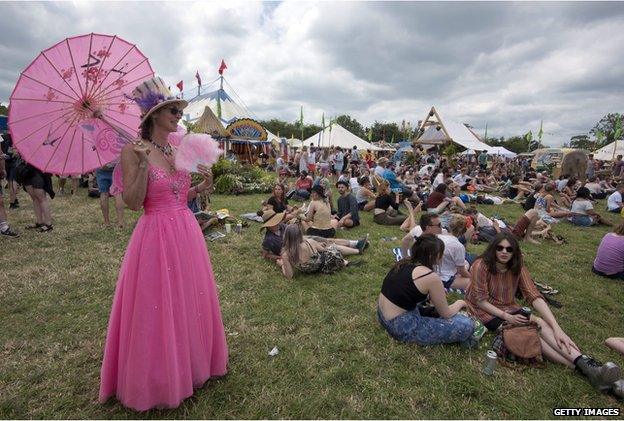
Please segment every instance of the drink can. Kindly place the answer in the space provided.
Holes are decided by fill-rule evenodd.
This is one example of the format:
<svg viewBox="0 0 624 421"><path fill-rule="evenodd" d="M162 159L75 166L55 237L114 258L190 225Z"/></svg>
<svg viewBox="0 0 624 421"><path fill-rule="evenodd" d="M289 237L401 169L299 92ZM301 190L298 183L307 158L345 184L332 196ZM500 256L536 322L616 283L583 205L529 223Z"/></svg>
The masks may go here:
<svg viewBox="0 0 624 421"><path fill-rule="evenodd" d="M235 228L235 232L239 234L243 233L242 232L242 224L238 223L240 224L236 224Z"/></svg>
<svg viewBox="0 0 624 421"><path fill-rule="evenodd" d="M492 350L488 350L486 353L486 357L483 369L484 374L489 376L493 375L497 362L497 356L496 352Z"/></svg>
<svg viewBox="0 0 624 421"><path fill-rule="evenodd" d="M225 224L225 228L226 234L227 234L231 233L232 227L233 226L229 223L227 223Z"/></svg>
<svg viewBox="0 0 624 421"><path fill-rule="evenodd" d="M522 307L520 311L520 314L524 316L529 320L532 313L532 312L531 308L527 307Z"/></svg>

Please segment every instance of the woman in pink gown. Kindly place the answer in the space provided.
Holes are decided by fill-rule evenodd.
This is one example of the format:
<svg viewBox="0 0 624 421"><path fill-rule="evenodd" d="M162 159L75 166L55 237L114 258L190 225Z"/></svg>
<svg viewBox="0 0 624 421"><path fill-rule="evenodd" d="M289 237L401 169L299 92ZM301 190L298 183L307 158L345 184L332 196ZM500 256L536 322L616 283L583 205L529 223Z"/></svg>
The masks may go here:
<svg viewBox="0 0 624 421"><path fill-rule="evenodd" d="M156 77L140 85L133 93L143 113L141 142L124 146L121 162L123 173L123 199L131 209L137 210L143 207L144 211L133 232L121 266L110 317L101 372L99 400L104 402L114 395L124 406L141 411L153 408L174 408L210 378L225 375L227 370L228 353L213 271L203 235L186 202L207 187L209 172L204 166L200 171L207 180L190 190L190 174L185 171L176 171L173 165L173 151L167 140L168 133L175 132L186 101L175 99L161 79Z"/></svg>

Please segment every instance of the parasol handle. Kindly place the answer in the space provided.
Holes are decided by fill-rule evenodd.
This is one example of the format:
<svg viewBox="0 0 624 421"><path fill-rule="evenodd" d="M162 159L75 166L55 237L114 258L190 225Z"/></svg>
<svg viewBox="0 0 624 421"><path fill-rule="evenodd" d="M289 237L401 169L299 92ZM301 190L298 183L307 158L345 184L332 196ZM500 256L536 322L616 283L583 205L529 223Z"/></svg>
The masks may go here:
<svg viewBox="0 0 624 421"><path fill-rule="evenodd" d="M106 119L102 112L98 108L92 112L93 117L99 119L106 124L111 128L118 134L123 138L130 143L135 144L140 144L140 141L138 141L124 130L120 128Z"/></svg>

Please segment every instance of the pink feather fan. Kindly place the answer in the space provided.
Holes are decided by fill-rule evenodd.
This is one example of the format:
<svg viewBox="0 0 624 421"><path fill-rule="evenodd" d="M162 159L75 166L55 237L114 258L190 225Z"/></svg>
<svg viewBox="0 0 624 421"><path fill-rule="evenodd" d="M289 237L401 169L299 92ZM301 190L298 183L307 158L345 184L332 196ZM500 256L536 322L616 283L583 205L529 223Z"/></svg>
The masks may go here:
<svg viewBox="0 0 624 421"><path fill-rule="evenodd" d="M199 164L209 166L215 163L223 152L219 147L219 143L210 136L206 134L192 133L188 133L183 138L175 154L175 167L179 170L185 170L191 172L197 172L197 167Z"/></svg>

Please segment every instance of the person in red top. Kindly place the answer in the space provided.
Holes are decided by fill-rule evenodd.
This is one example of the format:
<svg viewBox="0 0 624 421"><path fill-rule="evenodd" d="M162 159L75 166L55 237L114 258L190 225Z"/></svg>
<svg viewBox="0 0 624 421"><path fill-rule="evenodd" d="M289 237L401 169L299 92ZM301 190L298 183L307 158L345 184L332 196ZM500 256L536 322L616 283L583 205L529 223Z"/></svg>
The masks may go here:
<svg viewBox="0 0 624 421"><path fill-rule="evenodd" d="M496 330L505 322L514 325L528 324L529 320L520 313L521 307L515 300L516 293L519 289L525 299L542 317L531 315L530 319L538 324L543 355L552 361L560 363L572 368L576 368L587 377L593 386L604 392L611 391L620 375L619 367L611 362L602 364L590 357L581 353L578 347L560 327L544 299L537 289L527 269L524 265L521 251L517 240L514 235L508 232L501 232L494 237L483 254L475 260L470 270L471 282L466 293L466 301L469 312L478 319L490 330Z"/></svg>
<svg viewBox="0 0 624 421"><path fill-rule="evenodd" d="M289 200L292 196L293 199L303 201L309 199L312 186L313 182L312 178L308 176L308 171L302 170L299 177L295 183L295 190L291 191L288 196Z"/></svg>
<svg viewBox="0 0 624 421"><path fill-rule="evenodd" d="M437 214L441 214L449 205L454 204L462 209L466 209L464 204L459 197L447 197L446 193L447 191L447 185L441 182L429 196L426 203L426 207L428 212Z"/></svg>

